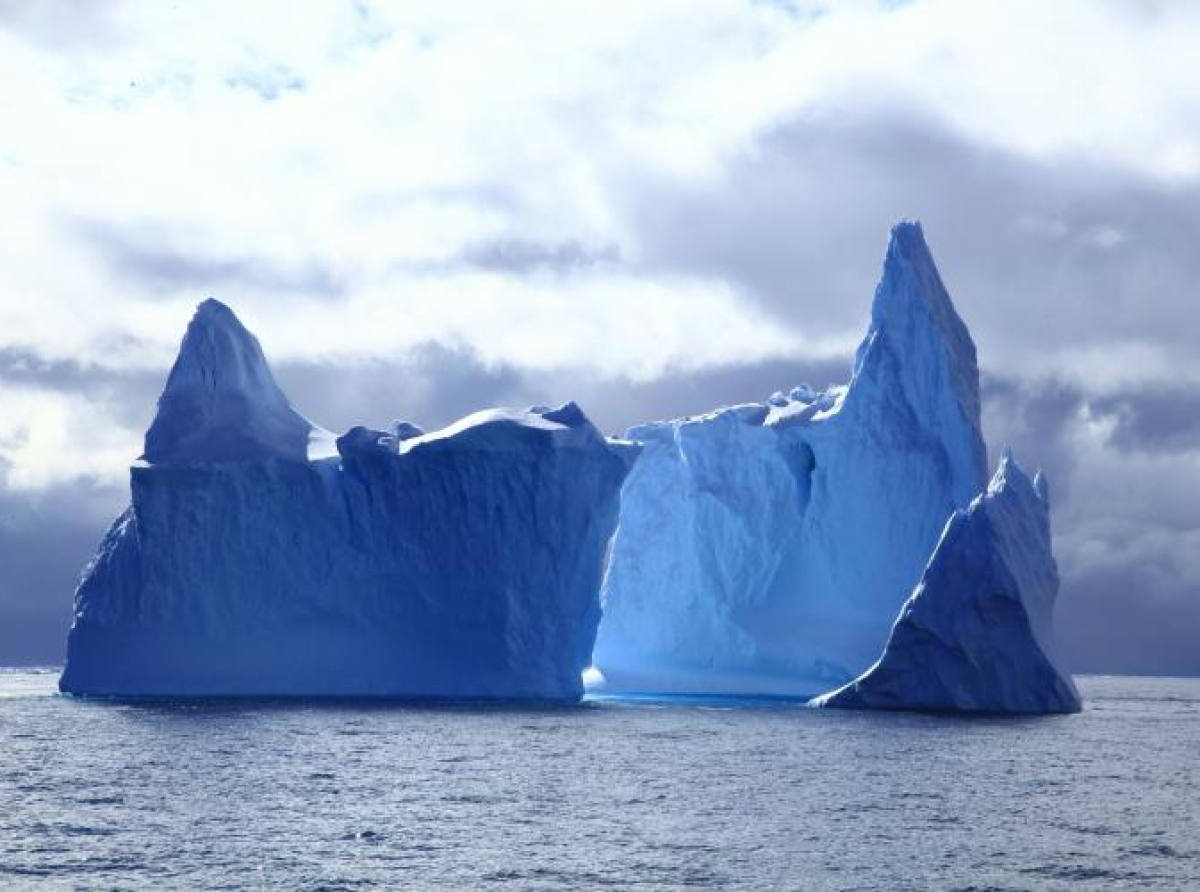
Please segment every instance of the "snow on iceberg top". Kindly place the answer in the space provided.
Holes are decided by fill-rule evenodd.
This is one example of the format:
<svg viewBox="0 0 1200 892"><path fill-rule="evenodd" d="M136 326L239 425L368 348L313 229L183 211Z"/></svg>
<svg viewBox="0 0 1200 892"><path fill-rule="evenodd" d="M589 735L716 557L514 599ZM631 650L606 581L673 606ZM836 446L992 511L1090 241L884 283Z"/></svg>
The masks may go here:
<svg viewBox="0 0 1200 892"><path fill-rule="evenodd" d="M626 455L626 444L621 441L607 441L594 426L575 402L569 402L558 408L538 406L525 409L493 408L477 411L442 429L399 442L400 454L445 449L482 449L490 451L520 450L530 438L546 440L556 449L586 449L604 446L621 455Z"/></svg>
<svg viewBox="0 0 1200 892"><path fill-rule="evenodd" d="M387 432L358 426L337 438L296 411L275 380L258 340L244 327L229 307L211 298L200 303L190 323L160 399L156 416L146 434L142 463L155 466L215 464L273 459L313 461L339 456L398 455L443 449L504 451L525 448L535 440L557 449L605 448L629 463L639 448L623 441L607 441L573 401L558 408L490 409L474 413L445 428L427 433L407 422L395 422Z"/></svg>

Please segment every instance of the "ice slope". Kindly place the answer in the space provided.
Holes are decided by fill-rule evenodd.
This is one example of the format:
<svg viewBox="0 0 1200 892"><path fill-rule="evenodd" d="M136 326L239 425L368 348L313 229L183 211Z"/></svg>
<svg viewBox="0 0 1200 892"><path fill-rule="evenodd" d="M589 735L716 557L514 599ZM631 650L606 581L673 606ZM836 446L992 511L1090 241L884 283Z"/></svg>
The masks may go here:
<svg viewBox="0 0 1200 892"><path fill-rule="evenodd" d="M607 691L813 696L855 678L876 659L898 609L913 588L951 512L966 505L986 484L986 453L981 431L975 346L946 292L917 222L903 222L893 229L872 308L870 328L857 352L849 385L815 393L804 386L760 404L729 407L703 416L643 425L626 434L645 447L624 488L618 532L602 596L604 614L593 658Z"/></svg>
<svg viewBox="0 0 1200 892"><path fill-rule="evenodd" d="M880 658L867 672L847 686L814 700L814 705L847 708L905 709L1003 713L1055 713L1080 711L1081 702L1070 675L1061 668L1056 657L1052 620L1059 579L1052 552L1047 489L1040 475L1032 483L1010 454L1005 455L986 492L950 518L919 585L902 609Z"/></svg>
<svg viewBox="0 0 1200 892"><path fill-rule="evenodd" d="M574 403L558 409L489 410L430 434L399 421L387 433L357 427L336 441L294 411L272 376L258 343L224 305L206 300L190 324L146 440L144 460L131 469L132 505L112 526L78 588L61 689L78 694L130 696L293 695L436 698L579 698L599 616L598 595L603 562L617 519L619 491L637 447L605 441ZM325 441L329 458L309 459L312 441Z"/></svg>

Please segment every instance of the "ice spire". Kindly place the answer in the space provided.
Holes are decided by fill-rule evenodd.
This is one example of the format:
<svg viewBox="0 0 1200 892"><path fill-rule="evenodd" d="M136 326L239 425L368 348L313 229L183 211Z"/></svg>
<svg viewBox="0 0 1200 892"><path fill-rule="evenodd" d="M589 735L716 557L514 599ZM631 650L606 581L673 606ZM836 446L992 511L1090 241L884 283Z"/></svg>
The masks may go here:
<svg viewBox="0 0 1200 892"><path fill-rule="evenodd" d="M195 464L252 460L274 457L304 461L307 455L309 437L315 426L294 410L274 379L260 345L226 305L212 298L202 301L188 327L158 405L156 416L146 434L143 459L153 464Z"/></svg>
<svg viewBox="0 0 1200 892"><path fill-rule="evenodd" d="M954 307L926 243L920 223L904 219L892 229L881 278L874 295L870 328L856 354L853 385L881 392L890 404L900 396L912 414L946 443L955 478L955 491L962 506L987 483L987 455L981 432L979 377L975 344Z"/></svg>

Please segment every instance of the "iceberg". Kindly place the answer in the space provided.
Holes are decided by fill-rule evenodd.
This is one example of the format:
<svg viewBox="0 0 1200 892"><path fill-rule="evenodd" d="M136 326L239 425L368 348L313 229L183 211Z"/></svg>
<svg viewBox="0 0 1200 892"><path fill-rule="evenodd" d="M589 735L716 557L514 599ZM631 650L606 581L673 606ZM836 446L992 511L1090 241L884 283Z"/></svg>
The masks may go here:
<svg viewBox="0 0 1200 892"><path fill-rule="evenodd" d="M921 580L902 609L878 661L860 677L843 688L813 700L813 706L1027 714L1078 712L1082 705L1070 675L1061 667L1055 651L1052 617L1059 581L1051 546L1048 489L1040 472L1032 482L1010 454L1005 454L986 492L950 518Z"/></svg>
<svg viewBox="0 0 1200 892"><path fill-rule="evenodd" d="M400 420L383 432L360 426L336 438L298 413L278 387L258 342L226 306L208 299L190 323L146 437L144 457L131 468L131 505L112 525L79 584L60 688L66 693L109 696L320 696L577 700L596 634L604 560L617 522L621 486L639 448L605 439L573 402L556 409L486 410L432 433Z"/></svg>
<svg viewBox="0 0 1200 892"><path fill-rule="evenodd" d="M950 515L968 504L987 485L987 459L980 421L979 380L975 347L939 275L918 223L905 221L893 229L873 303L869 330L857 351L849 384L816 391L805 385L764 401L720 409L701 416L642 425L626 432L644 448L624 487L617 533L602 592L603 616L593 658L605 693L668 693L810 697L849 682L873 664L899 609L918 581Z"/></svg>

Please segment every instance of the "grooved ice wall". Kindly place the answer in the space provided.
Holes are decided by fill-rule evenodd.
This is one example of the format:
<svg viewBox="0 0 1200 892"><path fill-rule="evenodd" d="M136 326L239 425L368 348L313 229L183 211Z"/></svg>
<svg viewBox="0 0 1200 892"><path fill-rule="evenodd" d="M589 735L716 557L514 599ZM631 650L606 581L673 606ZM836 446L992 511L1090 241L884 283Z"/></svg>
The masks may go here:
<svg viewBox="0 0 1200 892"><path fill-rule="evenodd" d="M968 504L987 484L975 347L938 274L918 223L904 221L893 230L873 305L869 330L857 352L850 384L817 392L803 386L760 403L720 409L707 415L633 427L626 436L644 443L643 454L625 485L618 532L603 592L603 616L594 658L609 691L816 695L852 679L875 661L899 608L916 583L951 512Z"/></svg>

